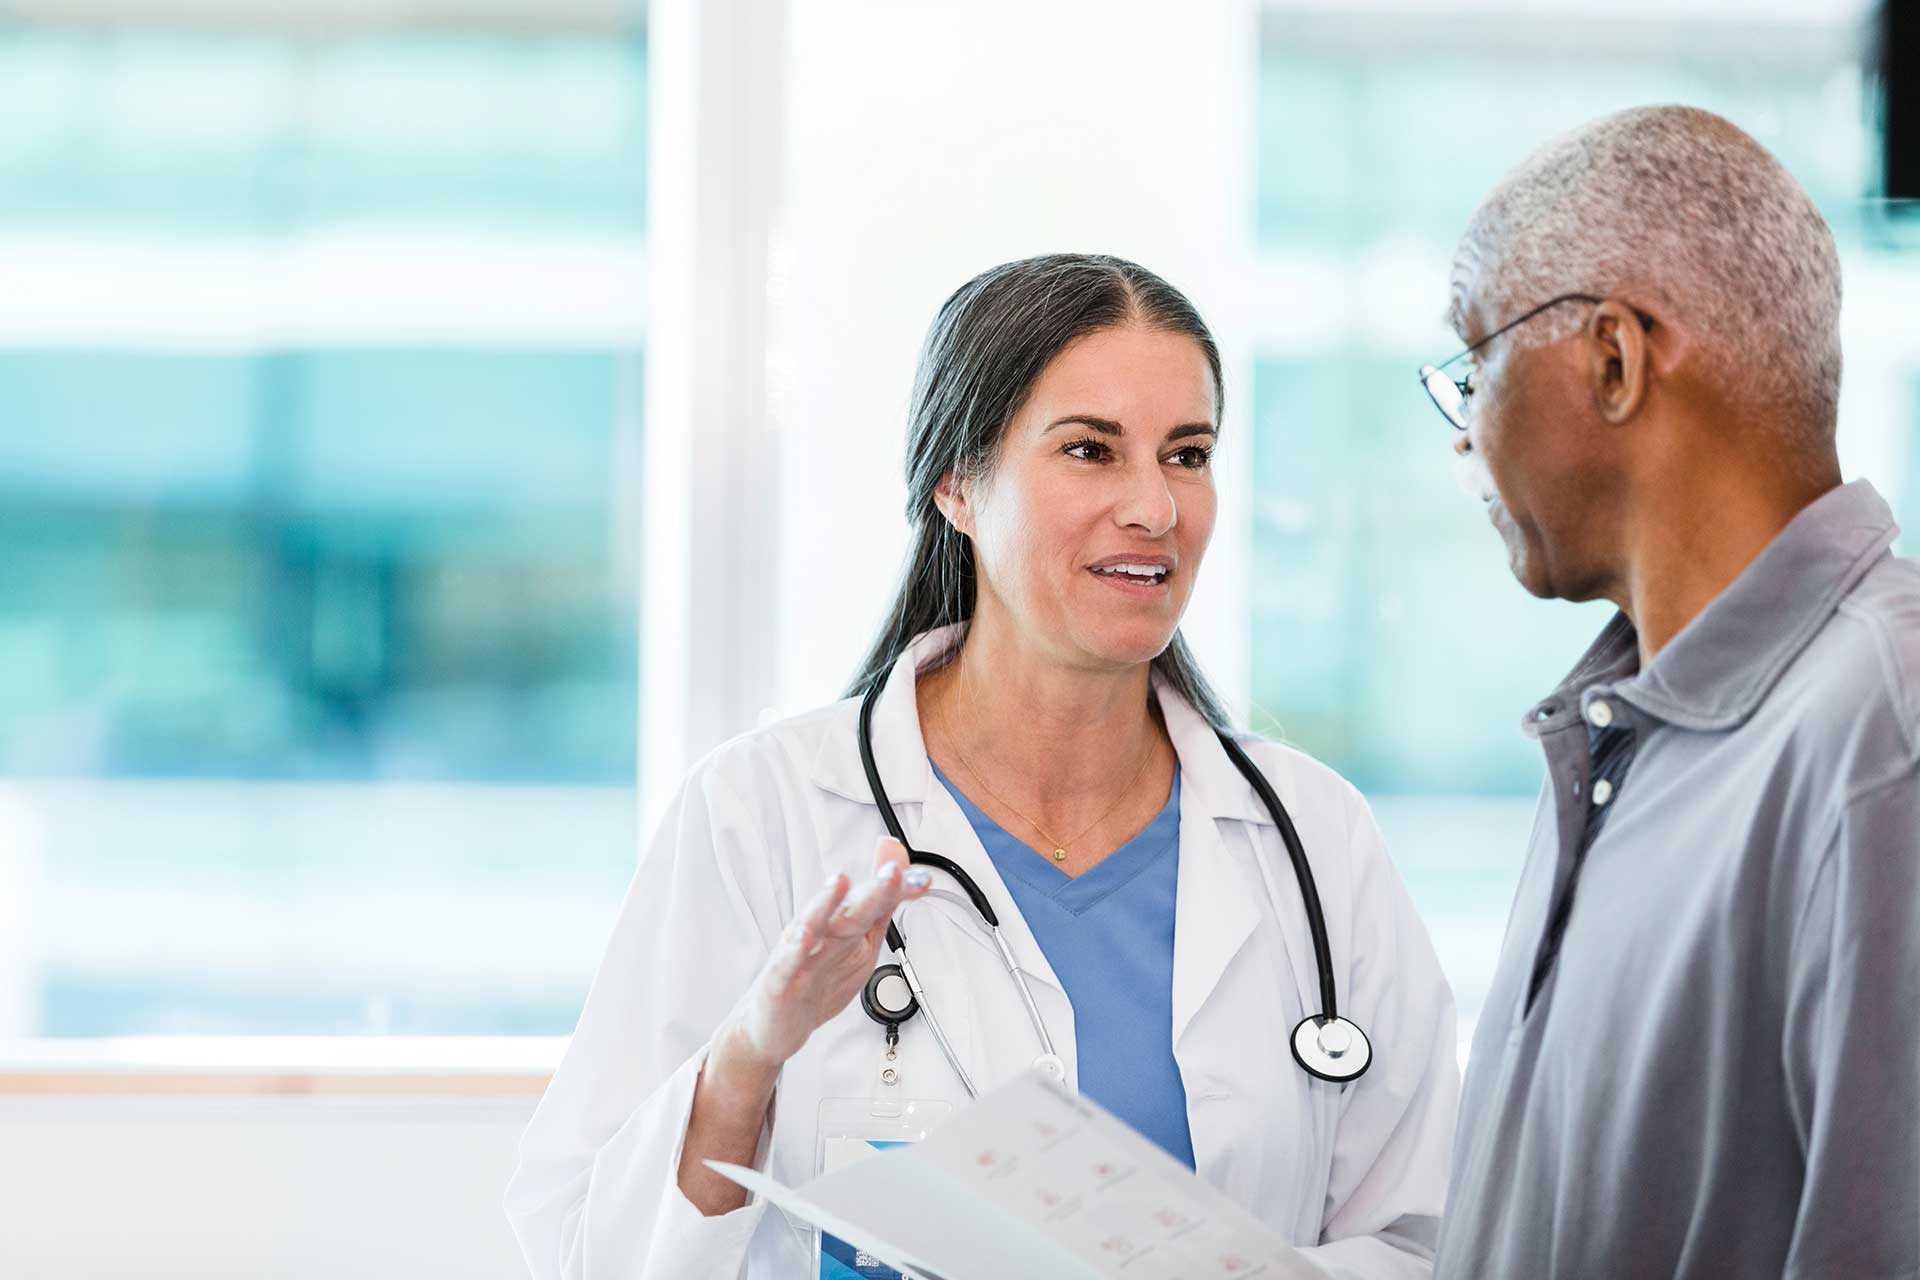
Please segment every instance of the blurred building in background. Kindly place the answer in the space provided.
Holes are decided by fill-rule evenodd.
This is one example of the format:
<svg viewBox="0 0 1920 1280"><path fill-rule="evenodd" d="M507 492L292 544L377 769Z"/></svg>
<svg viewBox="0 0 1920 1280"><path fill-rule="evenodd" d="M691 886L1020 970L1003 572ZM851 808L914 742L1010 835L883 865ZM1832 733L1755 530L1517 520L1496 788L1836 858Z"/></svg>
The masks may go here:
<svg viewBox="0 0 1920 1280"><path fill-rule="evenodd" d="M641 535L648 278L649 37L641 16L477 3L439 20L341 25L168 19L20 23L0 30L0 1037L195 1033L563 1033L571 1027L637 847L647 671L639 652L656 574ZM1246 238L1221 244L1198 300L1238 358L1223 465L1242 469L1214 556L1245 579L1221 607L1246 656L1227 691L1257 728L1285 736L1347 773L1373 802L1471 1018L1497 948L1541 769L1517 719L1574 662L1607 610L1532 602L1512 583L1492 532L1447 476L1447 432L1412 371L1456 349L1440 318L1453 241L1482 194L1536 143L1609 109L1675 99L1723 112L1775 151L1828 212L1847 268L1843 458L1920 527L1920 272L1878 233L1860 5L1644 4L1568 22L1553 5L1425 2L1405 5L1243 4L1227 130L1252 148L1219 181ZM897 517L899 486L875 494L776 351L755 353L810 434L769 462L790 519L871 505ZM924 208L902 212L874 255L912 256L930 236L948 257L987 267L1019 233ZM863 156L858 133L809 134L817 83L801 66L776 87L800 156ZM832 697L858 656L833 629L820 669L788 663L766 701L791 708ZM860 572L815 559L796 590L833 600ZM803 218L775 255L774 291L813 250ZM824 39L789 5L785 46L796 60ZM865 431L890 444L878 472L898 476L899 416ZM706 447L700 422L670 424L690 450ZM875 34L871 59L911 54ZM863 585L846 631L869 626ZM1169 260L1210 251L1166 241ZM821 5L822 26L859 6Z"/></svg>
<svg viewBox="0 0 1920 1280"><path fill-rule="evenodd" d="M529 5L526 24L270 25L248 21L20 24L0 31L0 760L4 876L29 900L6 958L3 1036L193 1032L564 1031L632 853L637 693L634 516L645 320L646 55L643 26L544 29Z"/></svg>

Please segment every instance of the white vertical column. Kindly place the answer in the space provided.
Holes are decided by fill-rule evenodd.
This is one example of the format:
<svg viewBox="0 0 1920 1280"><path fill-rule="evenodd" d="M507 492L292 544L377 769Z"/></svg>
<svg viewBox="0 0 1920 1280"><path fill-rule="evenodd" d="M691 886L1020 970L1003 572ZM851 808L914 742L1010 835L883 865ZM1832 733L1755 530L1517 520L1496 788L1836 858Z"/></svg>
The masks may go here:
<svg viewBox="0 0 1920 1280"><path fill-rule="evenodd" d="M22 1039L38 1034L40 1027L40 976L37 963L38 923L44 916L47 906L40 884L45 853L45 837L32 787L22 782L0 783L0 1040Z"/></svg>
<svg viewBox="0 0 1920 1280"><path fill-rule="evenodd" d="M779 176L782 6L753 0L652 0L649 10L649 299L641 563L640 791L643 831L649 831L691 760L728 736L747 728L772 697L773 649L773 458L766 414L767 251Z"/></svg>
<svg viewBox="0 0 1920 1280"><path fill-rule="evenodd" d="M940 301L969 277L996 262L1056 250L1108 252L1135 259L1185 290L1219 333L1228 367L1220 524L1186 627L1207 669L1232 705L1243 708L1247 689L1246 570L1249 538L1250 330L1258 30L1254 0L1211 0L1173 10L1159 4L1112 3L1095 7L1049 0L979 0L963 5L871 0L806 0L786 5L788 68L784 185L767 319L779 464L776 688L781 706L792 710L837 696L881 621L905 547L903 452L905 412L917 348Z"/></svg>

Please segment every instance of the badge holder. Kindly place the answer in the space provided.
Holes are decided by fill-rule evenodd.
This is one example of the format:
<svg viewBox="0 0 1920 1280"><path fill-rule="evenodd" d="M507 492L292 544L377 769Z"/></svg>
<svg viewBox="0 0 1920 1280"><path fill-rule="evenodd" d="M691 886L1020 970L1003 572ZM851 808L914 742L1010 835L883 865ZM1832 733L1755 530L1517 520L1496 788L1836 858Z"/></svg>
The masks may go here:
<svg viewBox="0 0 1920 1280"><path fill-rule="evenodd" d="M871 1096L860 1098L826 1098L820 1104L815 1174L826 1174L876 1153L921 1140L954 1110L949 1100L908 1097L897 1047L897 1028L890 1028L884 1052L877 1058ZM815 1227L814 1280L916 1280L911 1273L903 1273Z"/></svg>

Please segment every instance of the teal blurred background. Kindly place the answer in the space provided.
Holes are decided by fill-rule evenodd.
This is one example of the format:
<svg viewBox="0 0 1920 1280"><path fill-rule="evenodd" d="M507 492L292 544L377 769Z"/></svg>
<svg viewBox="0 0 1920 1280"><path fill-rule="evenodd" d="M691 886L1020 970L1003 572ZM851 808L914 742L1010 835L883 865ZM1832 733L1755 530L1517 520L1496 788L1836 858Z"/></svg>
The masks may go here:
<svg viewBox="0 0 1920 1280"><path fill-rule="evenodd" d="M570 317L516 316L524 301L499 296L477 318L380 276L379 265L429 245L449 283L519 254L533 278L555 253L610 257L644 248L647 83L645 35L396 30L370 33L26 26L0 32L0 261L28 262L57 291L72 272L80 298L42 298L59 344L36 346L30 298L0 355L0 736L15 845L41 856L0 876L36 904L16 983L0 963L0 1034L64 1036L164 1032L563 1032L571 1026L607 905L617 901L634 848L638 615L625 464L637 456L643 332L633 326L586 342ZM187 278L157 321L111 275L116 260Z"/></svg>

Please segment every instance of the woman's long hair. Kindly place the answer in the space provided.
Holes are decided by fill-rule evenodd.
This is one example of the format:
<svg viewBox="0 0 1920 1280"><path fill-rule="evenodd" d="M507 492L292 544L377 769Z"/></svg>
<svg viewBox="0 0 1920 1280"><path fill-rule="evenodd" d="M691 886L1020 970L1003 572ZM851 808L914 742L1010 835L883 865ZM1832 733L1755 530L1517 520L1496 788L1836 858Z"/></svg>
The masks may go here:
<svg viewBox="0 0 1920 1280"><path fill-rule="evenodd" d="M913 527L912 552L887 620L847 694L861 697L883 681L918 634L972 618L977 593L972 545L938 510L934 492L943 475L974 479L989 472L1007 426L1046 367L1074 340L1131 322L1190 337L1202 348L1213 374L1217 423L1223 402L1221 364L1216 341L1188 298L1160 277L1129 261L1104 255L1054 254L1004 264L978 275L946 300L931 328L918 364L906 443L907 515ZM1166 681L1216 728L1227 729L1229 720L1178 631L1153 664Z"/></svg>

